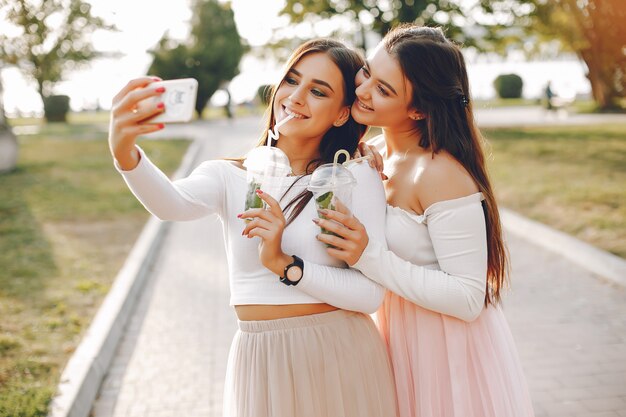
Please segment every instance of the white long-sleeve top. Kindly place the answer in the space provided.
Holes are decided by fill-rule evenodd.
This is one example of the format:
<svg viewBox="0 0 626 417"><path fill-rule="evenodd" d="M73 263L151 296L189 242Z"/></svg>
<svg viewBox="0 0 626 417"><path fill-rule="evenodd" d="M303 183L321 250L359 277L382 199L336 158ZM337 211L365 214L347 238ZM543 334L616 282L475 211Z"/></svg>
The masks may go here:
<svg viewBox="0 0 626 417"><path fill-rule="evenodd" d="M484 198L481 192L461 198L438 202L432 205L421 215L388 205L386 219L386 237L389 250L375 240L371 240L359 260L352 266L391 291L424 308L467 321L476 319L484 307L487 276L487 243L485 218L481 202Z"/></svg>
<svg viewBox="0 0 626 417"><path fill-rule="evenodd" d="M318 215L312 198L293 222L283 231L282 248L286 254L299 256L304 262L304 274L298 286L287 286L280 282L278 277L263 266L259 259L258 248L260 238L248 238L241 235L246 224L236 216L244 211L247 188L246 171L226 160L215 160L203 162L187 177L173 182L154 165L138 146L141 156L138 166L128 171L123 171L115 164L130 189L146 209L161 220L181 221L198 219L213 214L218 215L222 223L230 280L230 305L275 305L317 303L327 303L339 308L367 313L374 313L381 304L384 294L384 288L367 278L357 270L348 268L345 263L329 256L326 251L326 246L315 237L321 230L312 221ZM385 202L384 189L377 172L365 163L352 165L349 169L358 181L353 192L352 211L367 228L371 240L382 242L381 247L386 247L384 234ZM294 183L296 177L274 178L274 186L262 188L278 201L290 185ZM282 208L309 185L310 176L305 176L297 182L280 202Z"/></svg>

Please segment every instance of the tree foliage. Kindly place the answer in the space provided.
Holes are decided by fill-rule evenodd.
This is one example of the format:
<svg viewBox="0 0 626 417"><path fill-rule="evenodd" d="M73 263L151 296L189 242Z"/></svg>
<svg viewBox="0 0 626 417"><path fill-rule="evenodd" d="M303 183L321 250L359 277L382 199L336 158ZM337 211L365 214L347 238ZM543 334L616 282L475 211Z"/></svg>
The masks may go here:
<svg viewBox="0 0 626 417"><path fill-rule="evenodd" d="M365 49L375 46L366 44L365 32L372 30L383 36L393 27L400 23L413 22L421 25L438 26L442 27L450 38L463 44L476 46L476 38L463 29L472 26L476 23L459 2L451 0L387 0L383 1L367 0L287 0L281 14L289 17L293 23L329 18L336 15L343 15L358 23L361 34L360 46Z"/></svg>
<svg viewBox="0 0 626 417"><path fill-rule="evenodd" d="M162 38L156 48L152 50L153 60L148 72L153 75L157 75L165 79L193 77L198 80L198 95L195 108L200 116L209 99L223 83L230 80L238 74L238 65L247 48L240 37L235 24L233 12L229 4L222 4L215 0L195 0L192 5L193 15L190 39L184 42L175 42L166 35Z"/></svg>
<svg viewBox="0 0 626 417"><path fill-rule="evenodd" d="M530 53L540 53L548 46L557 51L573 51L586 65L588 70L587 75L591 85L594 98L601 109L607 110L617 106L619 99L626 97L626 15L626 4L622 0L481 0L483 7L493 13L507 14L513 18L512 26L518 28L515 32L508 28L501 28L494 37L509 48L518 48ZM511 8L518 13L511 13Z"/></svg>
<svg viewBox="0 0 626 417"><path fill-rule="evenodd" d="M88 36L98 29L115 29L100 18L91 15L91 5L81 0L0 0L0 15L5 15L5 21L12 25L12 35L0 34L0 61L4 65L16 66L24 75L37 82L38 92L42 99L52 94L54 84L62 79L65 72L89 61L102 54L94 50Z"/></svg>
<svg viewBox="0 0 626 417"><path fill-rule="evenodd" d="M600 108L609 109L617 106L618 98L626 98L626 5L623 0L559 0L541 1L535 0L535 9L533 16L538 30L559 40L566 47L574 51L585 63L588 69L587 76L591 84L594 97Z"/></svg>

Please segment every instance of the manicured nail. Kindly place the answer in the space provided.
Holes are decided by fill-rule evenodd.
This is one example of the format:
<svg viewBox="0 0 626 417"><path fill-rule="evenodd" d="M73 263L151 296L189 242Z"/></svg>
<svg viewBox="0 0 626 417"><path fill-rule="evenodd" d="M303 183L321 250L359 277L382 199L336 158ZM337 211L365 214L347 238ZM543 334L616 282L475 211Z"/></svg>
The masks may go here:
<svg viewBox="0 0 626 417"><path fill-rule="evenodd" d="M163 109L165 106L166 105L162 102L161 102L157 104L157 108L159 109Z"/></svg>
<svg viewBox="0 0 626 417"><path fill-rule="evenodd" d="M239 214L238 213L237 218L242 218L243 214Z"/></svg>
<svg viewBox="0 0 626 417"><path fill-rule="evenodd" d="M258 190L257 188L256 193L260 195L261 194L263 194L263 191L259 189Z"/></svg>
<svg viewBox="0 0 626 417"><path fill-rule="evenodd" d="M161 129L162 129L166 126L165 125L161 123L162 124L158 124L158 128Z"/></svg>
<svg viewBox="0 0 626 417"><path fill-rule="evenodd" d="M312 220L315 224L319 224L319 222L320 220L316 218L312 219Z"/></svg>
<svg viewBox="0 0 626 417"><path fill-rule="evenodd" d="M155 92L160 93L165 92L165 87L159 87L155 89Z"/></svg>

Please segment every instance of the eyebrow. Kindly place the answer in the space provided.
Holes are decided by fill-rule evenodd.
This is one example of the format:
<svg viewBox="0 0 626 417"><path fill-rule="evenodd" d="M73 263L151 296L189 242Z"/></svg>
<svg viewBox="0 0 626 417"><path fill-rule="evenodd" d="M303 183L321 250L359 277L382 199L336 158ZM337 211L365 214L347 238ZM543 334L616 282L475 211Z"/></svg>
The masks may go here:
<svg viewBox="0 0 626 417"><path fill-rule="evenodd" d="M330 84L322 80L317 79L313 79L312 81L317 84L319 84L325 86L331 90L334 94L334 91ZM300 77L302 77L302 74L293 68L289 70L289 72L293 72L296 75Z"/></svg>
<svg viewBox="0 0 626 417"><path fill-rule="evenodd" d="M398 94L394 88L387 82L379 78L376 79L379 81L383 84L388 88L397 96ZM367 62L366 60L366 64L365 64L369 72L370 66L369 62Z"/></svg>

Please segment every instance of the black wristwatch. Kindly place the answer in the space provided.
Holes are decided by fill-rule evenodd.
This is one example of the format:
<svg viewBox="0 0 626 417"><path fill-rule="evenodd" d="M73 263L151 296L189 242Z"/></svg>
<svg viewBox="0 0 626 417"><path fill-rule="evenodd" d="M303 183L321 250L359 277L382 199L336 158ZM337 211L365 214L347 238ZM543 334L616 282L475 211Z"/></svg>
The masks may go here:
<svg viewBox="0 0 626 417"><path fill-rule="evenodd" d="M292 255L294 261L290 264L285 267L283 275L279 280L284 284L290 286L294 286L298 284L303 276L304 266L303 260L296 255Z"/></svg>

